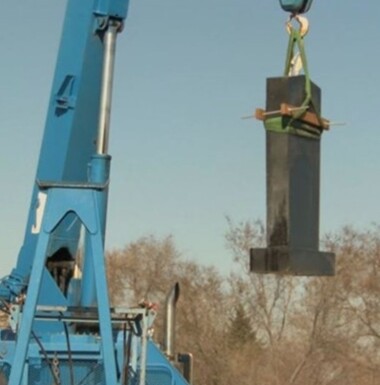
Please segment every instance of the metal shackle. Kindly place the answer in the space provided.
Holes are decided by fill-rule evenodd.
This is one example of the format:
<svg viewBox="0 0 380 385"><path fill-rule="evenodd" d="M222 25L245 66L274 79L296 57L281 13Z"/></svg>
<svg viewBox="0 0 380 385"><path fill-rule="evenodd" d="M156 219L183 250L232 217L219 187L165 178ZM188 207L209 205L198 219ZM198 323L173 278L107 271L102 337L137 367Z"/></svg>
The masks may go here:
<svg viewBox="0 0 380 385"><path fill-rule="evenodd" d="M286 24L286 28L288 33L291 34L293 29L292 20L298 21L299 27L300 36L303 37L308 33L309 29L309 22L307 18L303 16L295 15L297 16L291 16L289 19Z"/></svg>

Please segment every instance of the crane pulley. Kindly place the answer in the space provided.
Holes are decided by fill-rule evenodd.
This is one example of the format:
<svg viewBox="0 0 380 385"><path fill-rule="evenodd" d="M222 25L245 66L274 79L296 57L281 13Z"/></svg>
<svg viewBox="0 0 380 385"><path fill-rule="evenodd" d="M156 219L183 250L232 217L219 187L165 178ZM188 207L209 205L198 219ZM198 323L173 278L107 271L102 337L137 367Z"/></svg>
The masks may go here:
<svg viewBox="0 0 380 385"><path fill-rule="evenodd" d="M310 9L313 0L280 0L280 3L283 10L287 12L291 12L292 14L296 14L305 13Z"/></svg>

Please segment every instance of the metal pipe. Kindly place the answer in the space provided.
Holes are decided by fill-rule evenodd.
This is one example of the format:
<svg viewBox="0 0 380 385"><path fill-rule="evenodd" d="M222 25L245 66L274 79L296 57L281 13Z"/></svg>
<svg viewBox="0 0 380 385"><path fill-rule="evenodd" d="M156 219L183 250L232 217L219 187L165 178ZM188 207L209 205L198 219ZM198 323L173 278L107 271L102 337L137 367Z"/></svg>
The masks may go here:
<svg viewBox="0 0 380 385"><path fill-rule="evenodd" d="M147 349L148 329L147 318L145 315L142 320L142 337L141 335L142 340L141 345L141 355L140 368L140 372L139 385L146 385L146 377L147 355Z"/></svg>
<svg viewBox="0 0 380 385"><path fill-rule="evenodd" d="M166 298L166 308L164 326L164 340L163 344L164 352L168 358L173 360L175 356L175 330L176 308L176 304L179 298L180 290L179 284L177 281L168 294Z"/></svg>
<svg viewBox="0 0 380 385"><path fill-rule="evenodd" d="M178 362L182 363L183 367L182 373L185 378L189 384L193 384L193 355L190 353L181 353L179 354L178 355Z"/></svg>
<svg viewBox="0 0 380 385"><path fill-rule="evenodd" d="M108 150L109 133L111 109L114 68L116 43L116 39L117 33L120 27L120 22L111 21L104 35L104 54L103 65L102 80L100 102L99 119L97 143L97 154L106 154Z"/></svg>

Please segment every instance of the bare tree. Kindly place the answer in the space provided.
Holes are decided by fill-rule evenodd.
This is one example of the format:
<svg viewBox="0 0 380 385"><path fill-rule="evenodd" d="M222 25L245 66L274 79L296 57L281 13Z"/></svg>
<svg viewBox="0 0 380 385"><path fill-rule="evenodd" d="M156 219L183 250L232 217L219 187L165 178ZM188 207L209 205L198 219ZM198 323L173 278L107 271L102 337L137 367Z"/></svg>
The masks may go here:
<svg viewBox="0 0 380 385"><path fill-rule="evenodd" d="M162 239L158 239L151 235L143 237L121 249L110 250L107 255L107 267L109 287L111 300L114 304L135 305L142 301L156 302L160 303L164 300L166 293L177 278L177 270L180 254L175 245L171 236L166 237Z"/></svg>
<svg viewBox="0 0 380 385"><path fill-rule="evenodd" d="M281 356L281 348L285 331L289 332L289 325L288 320L291 314L293 299L295 298L294 291L297 280L281 275L264 275L254 274L249 271L249 248L264 246L265 232L261 222L242 222L236 225L228 218L228 230L226 234L227 247L232 253L233 258L237 266L237 270L231 274L229 280L234 299L241 301L251 318L255 334L265 349L261 351L261 356L257 363L257 370L255 376L259 382L264 382L270 384L280 384L284 365ZM251 352L254 357L255 352Z"/></svg>
<svg viewBox="0 0 380 385"><path fill-rule="evenodd" d="M337 256L336 276L307 278L278 275L261 275L249 273L249 248L263 246L265 238L264 226L259 222L242 222L235 225L229 218L226 243L236 265L228 277L223 277L214 269L183 259L171 236L161 239L150 236L141 238L122 249L110 251L108 258L108 270L113 303L137 303L143 299L163 304L166 293L177 280L181 286L181 295L178 303L177 350L193 352L195 359L195 385L228 385L233 382L245 385L378 385L380 376L380 230L375 226L366 231L360 231L347 227L326 237L324 243L326 248L335 252ZM158 321L157 342L161 341L160 326L163 320L159 316Z"/></svg>
<svg viewBox="0 0 380 385"><path fill-rule="evenodd" d="M227 370L229 360L226 347L227 342L225 338L228 321L229 296L225 286L225 281L214 268L202 266L182 259L175 245L172 236L161 239L150 236L141 238L120 250L114 250L108 253L108 274L110 285L110 291L113 303L138 303L142 300L156 302L162 308L167 292L175 282L179 282L181 294L178 304L177 321L177 349L182 352L191 351L195 358L195 384L228 384L227 374L231 372ZM159 344L162 340L162 330L164 310L161 310L156 321L155 339Z"/></svg>
<svg viewBox="0 0 380 385"><path fill-rule="evenodd" d="M338 259L336 286L338 286L336 296L340 303L341 312L340 316L342 325L339 335L349 343L349 348L344 353L345 359L354 365L356 373L360 373L361 378L367 377L370 384L373 377L380 378L380 356L379 352L380 342L380 228L377 224L370 228L362 231L347 226L337 233L327 236L325 243L336 252Z"/></svg>
<svg viewBox="0 0 380 385"><path fill-rule="evenodd" d="M250 315L255 333L260 339L262 348L259 357L252 351L250 356L258 358L253 361L259 369L250 374L260 383L275 384L311 384L315 385L342 384L373 384L373 378L380 378L379 371L380 301L380 282L379 278L380 252L380 234L378 226L364 233L346 227L336 234L326 237L325 247L337 253L337 272L335 277L305 278L295 277L251 274L248 270L248 252L251 247L262 246L265 238L262 223L243 222L236 225L228 219L229 228L226 237L228 246L239 269L230 276L230 285L234 298L242 302Z"/></svg>

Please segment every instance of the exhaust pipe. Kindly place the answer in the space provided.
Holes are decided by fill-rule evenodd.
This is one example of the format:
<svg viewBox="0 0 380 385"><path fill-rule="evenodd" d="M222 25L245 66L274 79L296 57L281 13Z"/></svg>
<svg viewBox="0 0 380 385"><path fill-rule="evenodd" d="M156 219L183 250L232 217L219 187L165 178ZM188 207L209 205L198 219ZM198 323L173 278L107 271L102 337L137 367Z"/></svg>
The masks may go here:
<svg viewBox="0 0 380 385"><path fill-rule="evenodd" d="M163 350L167 357L171 360L175 360L175 335L176 313L176 304L178 300L180 292L180 287L178 281L172 288L168 294L166 298L166 308L164 324L164 333Z"/></svg>

